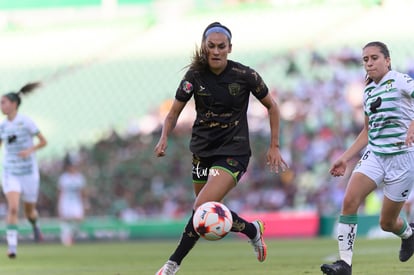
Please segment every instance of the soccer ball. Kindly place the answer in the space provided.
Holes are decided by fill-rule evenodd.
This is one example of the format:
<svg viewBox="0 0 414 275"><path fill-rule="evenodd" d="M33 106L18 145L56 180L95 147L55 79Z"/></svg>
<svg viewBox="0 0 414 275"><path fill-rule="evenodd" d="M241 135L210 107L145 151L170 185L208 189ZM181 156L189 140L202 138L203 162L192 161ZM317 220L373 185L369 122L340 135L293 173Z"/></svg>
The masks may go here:
<svg viewBox="0 0 414 275"><path fill-rule="evenodd" d="M193 225L197 233L202 237L208 240L219 240L223 238L231 230L233 221L232 216L230 211L224 204L217 202L207 202L198 207L195 212L193 218Z"/></svg>

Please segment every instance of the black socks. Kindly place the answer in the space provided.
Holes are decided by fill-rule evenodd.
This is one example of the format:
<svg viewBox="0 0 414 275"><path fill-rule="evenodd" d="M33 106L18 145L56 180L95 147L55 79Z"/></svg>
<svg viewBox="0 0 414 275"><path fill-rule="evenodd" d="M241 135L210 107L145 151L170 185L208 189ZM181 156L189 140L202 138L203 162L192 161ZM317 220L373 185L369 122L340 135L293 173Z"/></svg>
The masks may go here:
<svg viewBox="0 0 414 275"><path fill-rule="evenodd" d="M233 225L231 229L232 232L240 232L246 235L248 238L253 239L255 238L257 234L257 230L255 226L252 223L248 222L240 217L235 212L231 211L232 216L233 220Z"/></svg>
<svg viewBox="0 0 414 275"><path fill-rule="evenodd" d="M181 262L188 253L194 246L200 237L195 230L193 226L193 220L194 210L185 228L178 246L172 255L171 254L170 260L176 262L180 266Z"/></svg>
<svg viewBox="0 0 414 275"><path fill-rule="evenodd" d="M200 237L195 230L193 224L193 220L194 210L185 228L177 248L174 252L168 260L175 261L179 266L184 258L194 246ZM257 236L257 230L255 226L251 223L246 221L238 216L235 212L231 211L232 215L233 223L231 230L233 232L239 232L245 234L248 238L253 239Z"/></svg>

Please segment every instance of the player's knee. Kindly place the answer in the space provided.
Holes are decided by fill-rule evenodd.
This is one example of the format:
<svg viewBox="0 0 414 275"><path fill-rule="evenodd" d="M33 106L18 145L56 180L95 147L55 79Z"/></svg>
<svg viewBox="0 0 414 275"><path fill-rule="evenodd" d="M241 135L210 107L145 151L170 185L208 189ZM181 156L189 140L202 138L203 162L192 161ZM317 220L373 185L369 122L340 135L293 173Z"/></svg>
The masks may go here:
<svg viewBox="0 0 414 275"><path fill-rule="evenodd" d="M343 212L346 213L355 213L357 212L360 205L360 200L356 198L349 196L345 196L343 202Z"/></svg>
<svg viewBox="0 0 414 275"><path fill-rule="evenodd" d="M203 203L200 203L196 200L193 205L193 209L194 211L198 209L197 208Z"/></svg>
<svg viewBox="0 0 414 275"><path fill-rule="evenodd" d="M196 209L197 211L197 208L203 204L203 203L208 202L203 199L199 197L198 196L195 200L193 207L194 212Z"/></svg>
<svg viewBox="0 0 414 275"><path fill-rule="evenodd" d="M8 211L8 215L14 217L18 216L18 211L19 211L17 206L9 206Z"/></svg>
<svg viewBox="0 0 414 275"><path fill-rule="evenodd" d="M196 211L198 207L205 203L209 201L214 201L221 202L221 200L207 200L200 198L197 197L193 205L193 210Z"/></svg>
<svg viewBox="0 0 414 275"><path fill-rule="evenodd" d="M381 217L380 220L380 226L383 231L389 232L393 232L394 230L394 228L395 222L391 220L387 219Z"/></svg>

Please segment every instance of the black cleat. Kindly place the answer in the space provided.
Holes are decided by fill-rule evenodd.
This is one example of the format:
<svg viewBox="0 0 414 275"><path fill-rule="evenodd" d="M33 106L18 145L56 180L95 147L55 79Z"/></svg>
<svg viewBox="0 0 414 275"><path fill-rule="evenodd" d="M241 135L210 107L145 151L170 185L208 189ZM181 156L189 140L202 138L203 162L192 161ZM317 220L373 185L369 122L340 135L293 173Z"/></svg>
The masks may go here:
<svg viewBox="0 0 414 275"><path fill-rule="evenodd" d="M17 256L17 254L12 252L9 252L8 255L9 259L15 259Z"/></svg>
<svg viewBox="0 0 414 275"><path fill-rule="evenodd" d="M352 266L348 265L345 261L341 260L339 260L331 264L325 264L321 265L321 271L324 273L322 274L331 275L352 275Z"/></svg>
<svg viewBox="0 0 414 275"><path fill-rule="evenodd" d="M399 258L402 263L403 262L407 261L413 255L414 251L414 223L411 223L409 224L413 231L413 234L407 239L402 239L401 248L400 247Z"/></svg>

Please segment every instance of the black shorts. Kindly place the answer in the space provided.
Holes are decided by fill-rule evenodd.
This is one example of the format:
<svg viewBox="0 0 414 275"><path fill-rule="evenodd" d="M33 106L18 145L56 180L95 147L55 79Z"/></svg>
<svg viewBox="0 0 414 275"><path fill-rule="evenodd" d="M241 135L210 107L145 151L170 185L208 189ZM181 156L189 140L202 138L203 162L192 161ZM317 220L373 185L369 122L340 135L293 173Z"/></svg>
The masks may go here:
<svg viewBox="0 0 414 275"><path fill-rule="evenodd" d="M202 184L206 183L209 175L215 176L218 172L216 168L226 171L233 177L236 183L241 179L247 168L249 161L250 157L246 155L244 156L217 156L204 158L193 155L192 166L192 177L193 183L198 183Z"/></svg>

